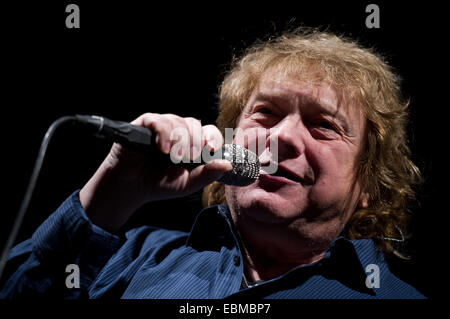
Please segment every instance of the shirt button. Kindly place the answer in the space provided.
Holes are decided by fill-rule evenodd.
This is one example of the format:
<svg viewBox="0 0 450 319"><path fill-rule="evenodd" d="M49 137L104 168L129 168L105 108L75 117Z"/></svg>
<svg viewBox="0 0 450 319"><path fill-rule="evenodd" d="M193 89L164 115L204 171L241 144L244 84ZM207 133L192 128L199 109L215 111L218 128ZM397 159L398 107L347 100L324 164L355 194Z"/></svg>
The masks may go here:
<svg viewBox="0 0 450 319"><path fill-rule="evenodd" d="M233 262L235 266L239 266L240 264L240 257L237 255L235 255L233 259Z"/></svg>

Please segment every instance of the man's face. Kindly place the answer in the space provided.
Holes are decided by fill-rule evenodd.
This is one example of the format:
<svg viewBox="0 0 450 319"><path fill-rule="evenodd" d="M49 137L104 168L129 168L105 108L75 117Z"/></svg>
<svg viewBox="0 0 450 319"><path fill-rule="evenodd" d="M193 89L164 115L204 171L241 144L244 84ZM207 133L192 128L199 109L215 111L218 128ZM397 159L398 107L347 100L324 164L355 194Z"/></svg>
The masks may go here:
<svg viewBox="0 0 450 319"><path fill-rule="evenodd" d="M256 245L278 241L288 250L302 249L298 242L306 243L313 249L324 248L338 236L357 205L367 206L366 197L362 193L356 178L356 160L363 143L364 125L364 117L358 105L354 105L340 101L335 91L328 84L313 85L268 71L262 78L259 85L252 94L239 120L237 127L243 130L248 137L240 143L249 148L263 141L264 149L258 149L262 166L269 165L270 161L276 161L278 171L272 175L262 174L258 180L249 186L243 187L226 186L226 197L232 213L232 217L246 241L254 240ZM270 149L270 140L277 141L278 159L275 149Z"/></svg>

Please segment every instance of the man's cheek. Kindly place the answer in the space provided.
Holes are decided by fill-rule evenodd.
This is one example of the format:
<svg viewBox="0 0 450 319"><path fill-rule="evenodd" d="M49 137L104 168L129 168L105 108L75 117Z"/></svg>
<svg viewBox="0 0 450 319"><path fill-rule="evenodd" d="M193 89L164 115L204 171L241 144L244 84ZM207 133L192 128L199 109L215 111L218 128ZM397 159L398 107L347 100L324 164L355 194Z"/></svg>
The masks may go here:
<svg viewBox="0 0 450 319"><path fill-rule="evenodd" d="M312 201L320 204L326 206L337 202L341 199L347 195L349 190L347 186L347 183L344 177L335 171L327 170L331 167L328 167L328 169L324 169L317 178L311 190L310 196Z"/></svg>

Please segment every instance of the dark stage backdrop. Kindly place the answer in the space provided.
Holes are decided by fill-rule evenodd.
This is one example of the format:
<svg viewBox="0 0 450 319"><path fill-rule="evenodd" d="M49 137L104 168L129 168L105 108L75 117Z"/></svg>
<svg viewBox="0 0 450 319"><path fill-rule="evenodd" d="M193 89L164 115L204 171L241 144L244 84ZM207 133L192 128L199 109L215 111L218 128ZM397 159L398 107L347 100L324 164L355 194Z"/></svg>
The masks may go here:
<svg viewBox="0 0 450 319"><path fill-rule="evenodd" d="M130 121L145 112L173 113L200 118L204 124L215 122L218 86L231 59L258 38L267 38L267 34L298 26L321 27L353 37L383 53L392 66L402 75L404 92L411 100L411 121L409 135L415 160L425 175L426 182L420 193L421 205L414 210L414 235L409 246L415 258L412 262L394 262L393 267L400 277L416 286L422 293L433 298L437 297L444 265L438 264L444 229L442 218L445 212L439 180L444 178L437 168L436 159L445 152L447 126L444 122L448 105L446 97L448 91L440 77L444 70L446 54L443 10L438 4L407 2L394 4L383 1L374 2L380 7L380 28L367 28L365 24L368 1L311 4L304 1L247 4L225 1L207 5L190 2L175 3L171 2L155 3L148 1L32 1L0 5L2 65L1 69L2 161L2 198L0 242L3 246L23 197L41 141L49 125L60 116L74 114L96 114L119 120ZM64 199L88 180L109 150L110 146L79 131L62 127L51 142L31 204L17 241L27 239L41 222L54 211ZM183 199L147 204L130 220L130 225L153 224L175 229L189 230L197 212L201 209L200 192ZM80 6L80 29L66 29L66 7L71 2Z"/></svg>

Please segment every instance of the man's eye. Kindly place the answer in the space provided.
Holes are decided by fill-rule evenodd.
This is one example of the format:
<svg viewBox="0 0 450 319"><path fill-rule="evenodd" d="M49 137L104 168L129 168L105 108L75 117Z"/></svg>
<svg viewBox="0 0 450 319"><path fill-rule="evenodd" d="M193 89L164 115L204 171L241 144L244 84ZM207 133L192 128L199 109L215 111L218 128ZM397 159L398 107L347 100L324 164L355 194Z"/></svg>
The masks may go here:
<svg viewBox="0 0 450 319"><path fill-rule="evenodd" d="M258 108L254 111L256 112L264 114L273 114L272 110L266 107L262 107Z"/></svg>
<svg viewBox="0 0 450 319"><path fill-rule="evenodd" d="M321 121L317 123L316 122L316 126L323 129L331 130L335 131L337 130L336 126L331 123L327 121Z"/></svg>
<svg viewBox="0 0 450 319"><path fill-rule="evenodd" d="M338 127L332 123L328 121L320 121L313 123L311 126L311 134L314 138L321 139L334 139L338 137L340 135L340 131Z"/></svg>

